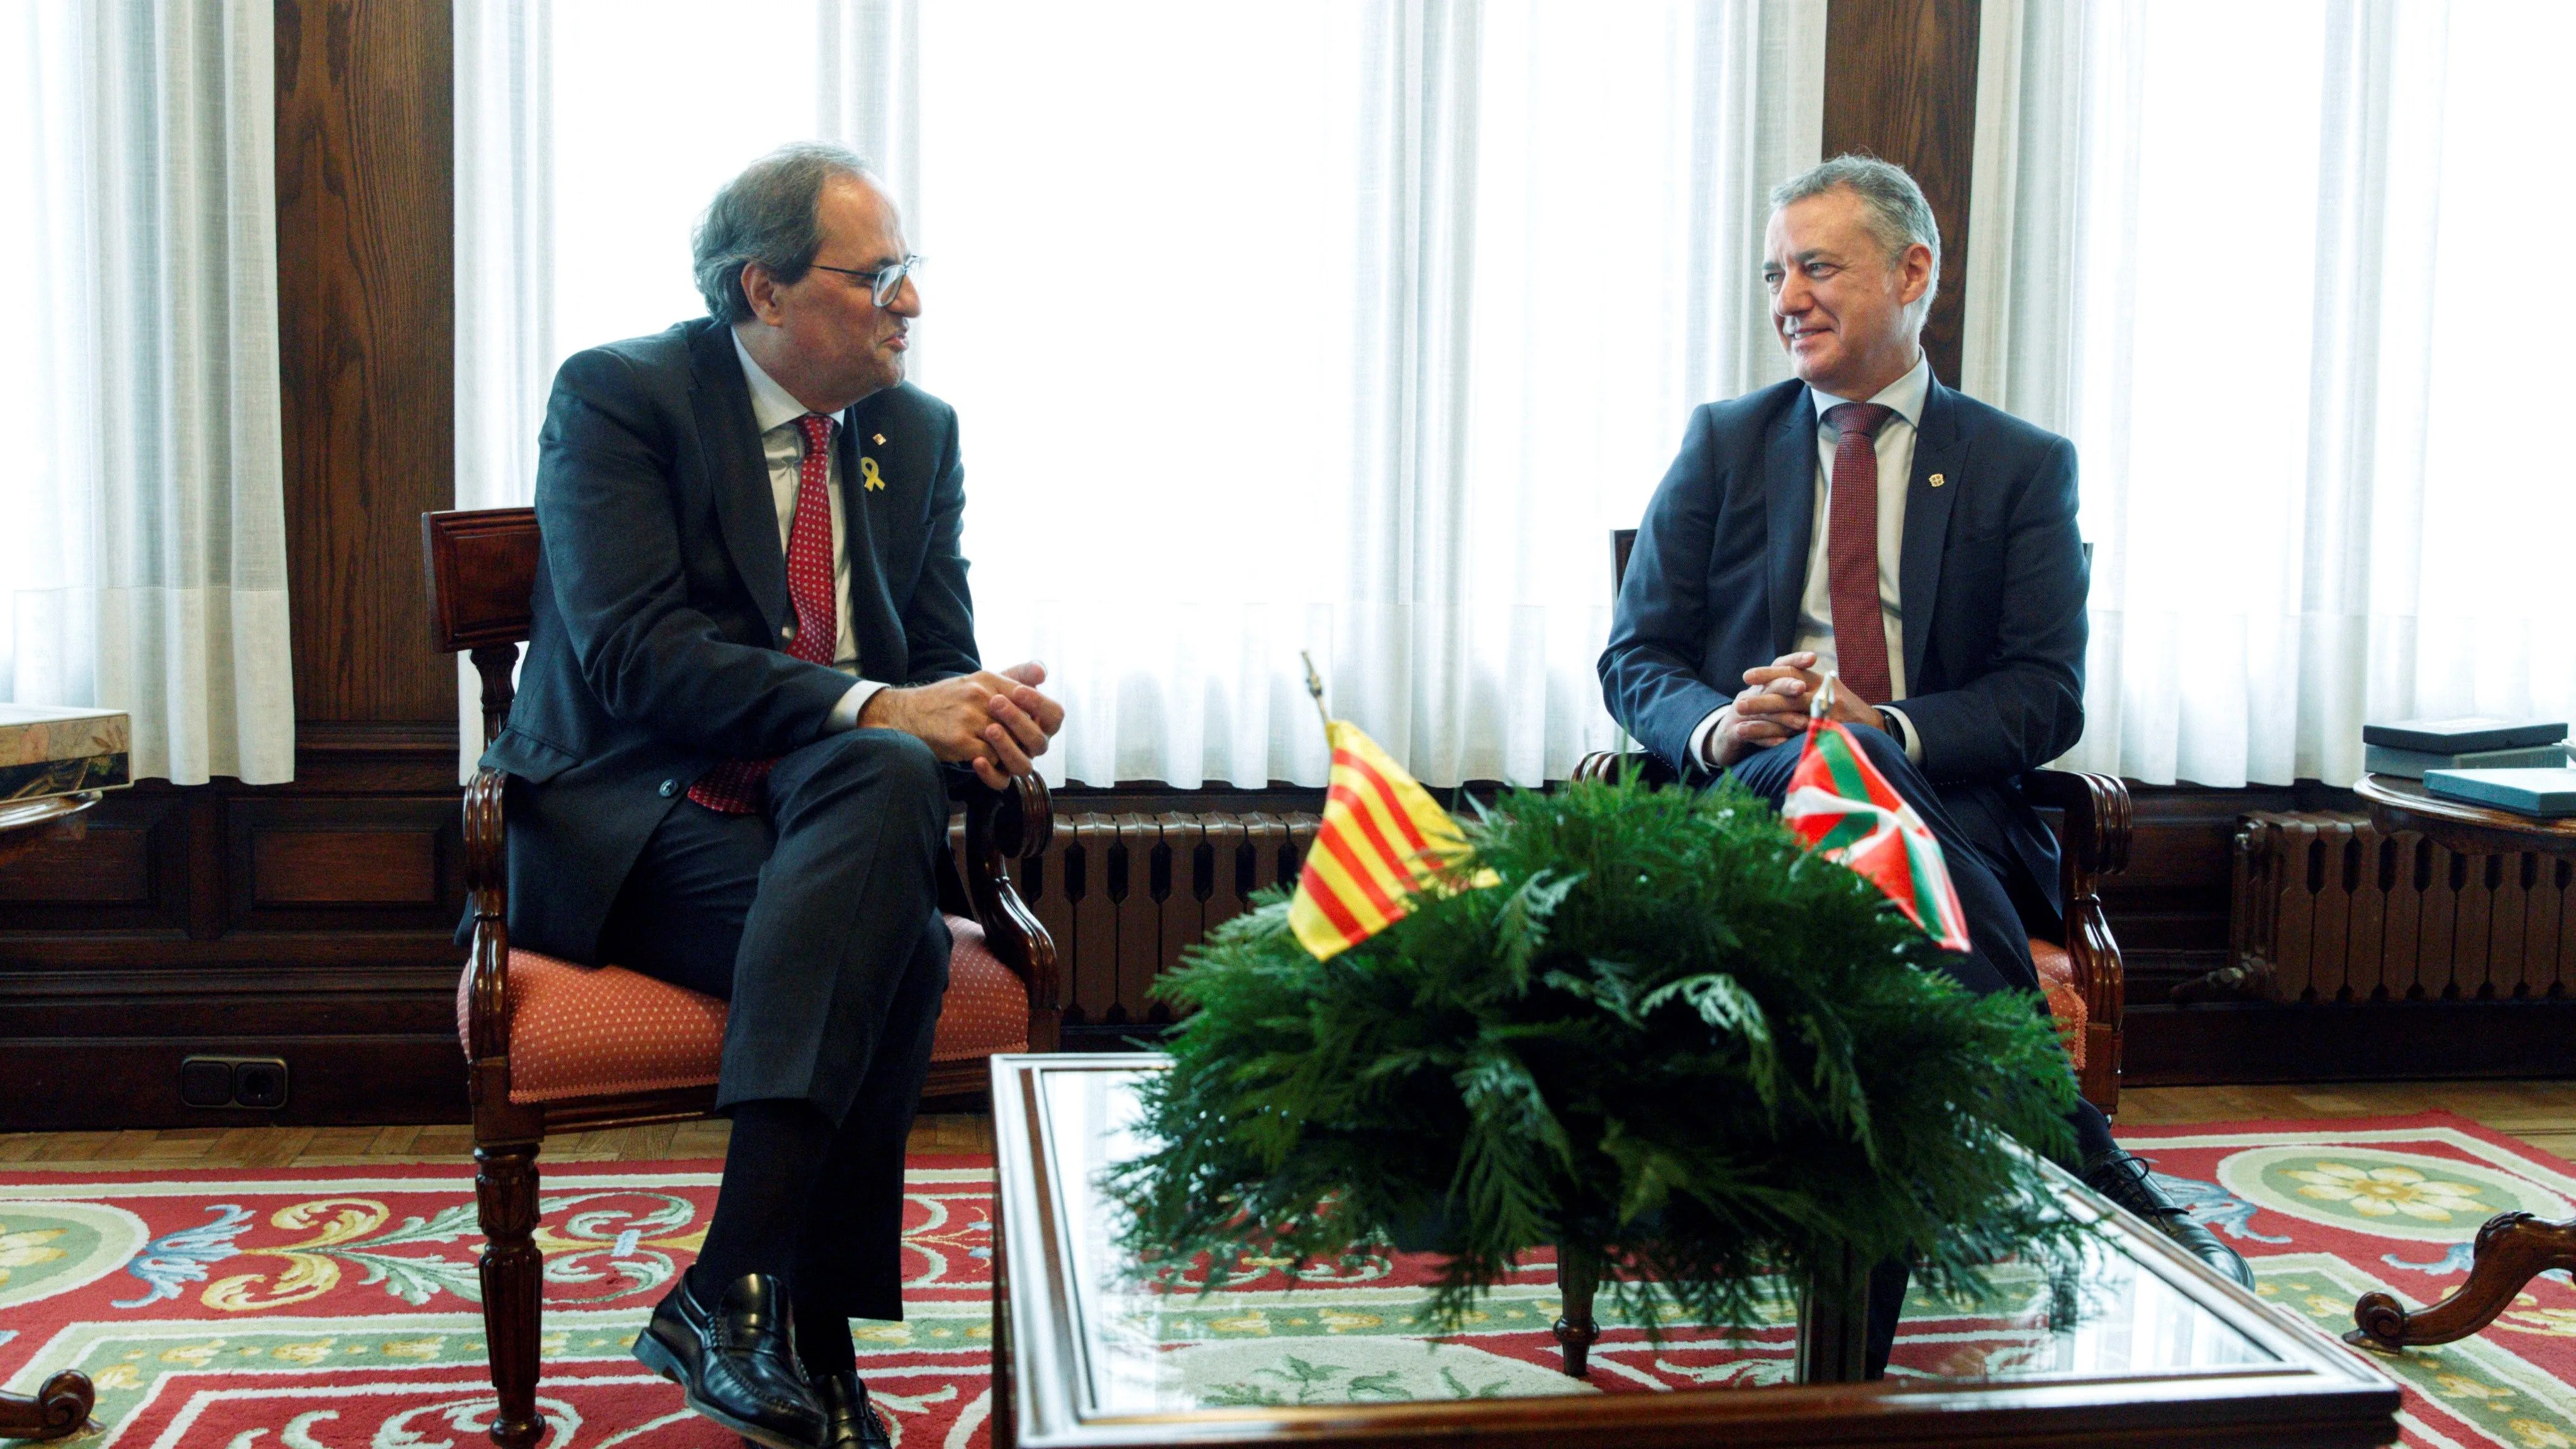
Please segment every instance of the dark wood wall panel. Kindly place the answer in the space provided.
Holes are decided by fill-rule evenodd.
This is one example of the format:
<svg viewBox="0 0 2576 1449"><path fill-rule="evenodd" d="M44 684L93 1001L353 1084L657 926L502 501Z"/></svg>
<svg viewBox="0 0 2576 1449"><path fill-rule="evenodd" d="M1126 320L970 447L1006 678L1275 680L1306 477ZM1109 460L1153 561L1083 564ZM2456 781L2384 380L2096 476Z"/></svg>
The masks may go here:
<svg viewBox="0 0 2576 1449"><path fill-rule="evenodd" d="M1939 288L1923 337L1938 377L1952 385L1958 381L1962 340L1962 305L1973 152L1980 12L1979 0L1833 0L1829 7L1823 126L1824 155L1863 151L1904 166L1922 187L1940 225L1943 255Z"/></svg>
<svg viewBox="0 0 2576 1449"><path fill-rule="evenodd" d="M288 1101L278 1110L188 1107L178 1099L177 1080L180 1060L191 1054L255 1057L281 1055L272 1034L183 1041L160 1037L36 1038L9 1042L11 1095L0 1126L222 1126L434 1123L468 1119L463 1062L451 1030L448 1035L318 1036L301 1040L283 1056L289 1062Z"/></svg>
<svg viewBox="0 0 2576 1449"><path fill-rule="evenodd" d="M235 923L242 928L272 928L287 921L309 928L329 922L331 910L364 909L371 925L400 924L416 929L455 924L462 898L449 884L458 868L461 834L454 798L366 797L335 799L261 799L236 802L230 813Z"/></svg>
<svg viewBox="0 0 2576 1449"><path fill-rule="evenodd" d="M149 828L132 827L92 829L82 839L60 843L29 856L0 877L0 901L60 902L84 907L149 905L152 898L152 854Z"/></svg>
<svg viewBox="0 0 2576 1449"><path fill-rule="evenodd" d="M427 622L419 584L419 514L449 506L453 496L453 245L452 42L448 0L278 0L276 7L277 204L288 543L298 719L313 721L440 721L454 716L453 666L426 652Z"/></svg>
<svg viewBox="0 0 2576 1449"><path fill-rule="evenodd" d="M438 899L436 831L404 830L341 831L255 829L251 834L253 903L260 906L397 904L422 906Z"/></svg>
<svg viewBox="0 0 2576 1449"><path fill-rule="evenodd" d="M294 1122L447 1120L461 1115L464 1062L454 1034L454 993L462 956L450 938L463 909L454 791L345 792L350 783L452 778L453 738L405 747L320 752L311 773L327 783L254 788L227 781L185 790L150 782L111 795L94 810L88 838L39 851L13 864L0 897L0 1061L7 1062L0 1128L199 1125L251 1119ZM283 1113L185 1107L176 1097L178 1062L198 1053L283 1058L290 1072L290 1107Z"/></svg>
<svg viewBox="0 0 2576 1449"><path fill-rule="evenodd" d="M284 486L298 722L296 781L278 786L138 784L93 810L89 837L15 863L0 891L0 1129L449 1120L464 1116L463 1059L454 1034L457 809L454 666L431 651L420 577L419 516L452 500L452 71L449 0L276 0L276 139ZM187 1108L176 1097L178 1062L196 1053L280 1057L289 1065L289 1103L281 1110Z"/></svg>

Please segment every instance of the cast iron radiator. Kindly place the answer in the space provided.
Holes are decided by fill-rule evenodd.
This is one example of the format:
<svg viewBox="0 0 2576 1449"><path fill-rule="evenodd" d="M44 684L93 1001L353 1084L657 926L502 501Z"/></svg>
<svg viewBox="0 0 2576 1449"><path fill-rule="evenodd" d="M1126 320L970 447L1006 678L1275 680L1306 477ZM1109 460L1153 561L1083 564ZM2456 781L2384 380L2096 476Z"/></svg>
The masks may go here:
<svg viewBox="0 0 2576 1449"><path fill-rule="evenodd" d="M2365 816L2340 812L2250 813L2238 821L2231 907L2231 961L2240 979L2277 1003L2554 999L2576 994L2576 897L2569 860L2536 853L2456 854L2412 832L2382 835Z"/></svg>
<svg viewBox="0 0 2576 1449"><path fill-rule="evenodd" d="M1093 813L1058 814L1050 843L1040 858L1015 867L1014 883L1057 945L1065 994L1063 1025L1096 1038L1081 1045L1109 1045L1102 1028L1159 1026L1173 1020L1169 1006L1149 996L1155 976L1179 963L1182 951L1226 920L1247 910L1252 893L1274 884L1293 887L1320 818L1312 813L1223 812Z"/></svg>

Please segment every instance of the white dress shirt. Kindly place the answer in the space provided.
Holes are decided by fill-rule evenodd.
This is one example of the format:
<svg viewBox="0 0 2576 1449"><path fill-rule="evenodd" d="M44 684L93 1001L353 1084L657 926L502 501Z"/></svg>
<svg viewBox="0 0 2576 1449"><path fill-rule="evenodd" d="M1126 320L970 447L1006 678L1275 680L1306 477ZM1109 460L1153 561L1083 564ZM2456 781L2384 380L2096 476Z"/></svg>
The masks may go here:
<svg viewBox="0 0 2576 1449"><path fill-rule="evenodd" d="M1892 409L1874 438L1877 467L1878 585L1893 701L1907 698L1900 578L1906 503L1917 431L1931 380L1928 358L1920 355L1914 368L1866 401ZM1828 561L1832 465L1839 435L1824 419L1829 409L1851 401L1810 388L1817 420L1818 465L1809 557L1797 617L1793 649L1817 654L1816 674L1837 671ZM1911 761L1921 764L1922 745L1904 712L1884 702L1880 707ZM1731 708L1731 704L1705 717L1694 729L1690 748L1701 761L1712 763L1710 739Z"/></svg>
<svg viewBox="0 0 2576 1449"><path fill-rule="evenodd" d="M744 372L770 478L783 559L793 527L806 443L799 421L809 410L758 365L735 332L732 340ZM858 672L857 646L850 616L850 568L838 456L835 448L826 457L826 489L830 502L837 635L834 648L835 667L855 677ZM861 679L837 703L827 719L828 731L854 729L864 704L887 684Z"/></svg>

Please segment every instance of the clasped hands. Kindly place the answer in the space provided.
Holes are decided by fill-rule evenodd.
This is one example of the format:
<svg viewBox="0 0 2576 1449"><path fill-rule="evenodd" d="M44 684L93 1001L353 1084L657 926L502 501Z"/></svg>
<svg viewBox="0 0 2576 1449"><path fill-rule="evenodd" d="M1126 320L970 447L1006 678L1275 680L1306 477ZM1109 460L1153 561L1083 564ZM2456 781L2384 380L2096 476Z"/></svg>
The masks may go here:
<svg viewBox="0 0 2576 1449"><path fill-rule="evenodd" d="M1035 773L1032 757L1043 754L1064 720L1063 707L1036 689L1047 677L1043 664L1032 660L997 672L987 670L919 686L883 688L870 697L859 714L859 728L896 728L924 740L942 761L968 764L988 788L1004 789L1010 777Z"/></svg>
<svg viewBox="0 0 2576 1449"><path fill-rule="evenodd" d="M1824 677L1814 669L1819 659L1813 651L1798 651L1778 657L1771 665L1747 670L1742 677L1747 687L1723 708L1706 747L1712 763L1719 768L1730 766L1749 752L1788 740L1808 729L1811 702ZM1882 713L1847 688L1837 687L1829 711L1835 721L1885 729Z"/></svg>

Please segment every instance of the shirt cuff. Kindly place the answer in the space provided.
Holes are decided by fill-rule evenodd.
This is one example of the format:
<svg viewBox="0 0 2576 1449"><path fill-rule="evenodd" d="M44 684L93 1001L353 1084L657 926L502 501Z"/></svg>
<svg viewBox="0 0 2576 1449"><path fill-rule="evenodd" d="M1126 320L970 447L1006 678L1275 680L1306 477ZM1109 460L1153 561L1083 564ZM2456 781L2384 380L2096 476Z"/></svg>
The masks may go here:
<svg viewBox="0 0 2576 1449"><path fill-rule="evenodd" d="M1730 706L1721 706L1719 710L1713 711L1697 724L1689 737L1687 749L1692 764L1712 769L1716 768L1708 749L1709 741L1716 728L1722 721Z"/></svg>
<svg viewBox="0 0 2576 1449"><path fill-rule="evenodd" d="M1899 740L1909 761L1919 767L1922 763L1922 746L1917 732L1904 712L1891 705L1880 705L1879 710L1890 722L1890 732Z"/></svg>
<svg viewBox="0 0 2576 1449"><path fill-rule="evenodd" d="M827 718L826 733L845 732L856 728L864 706L879 690L889 687L880 681L860 680L847 691L835 705Z"/></svg>

